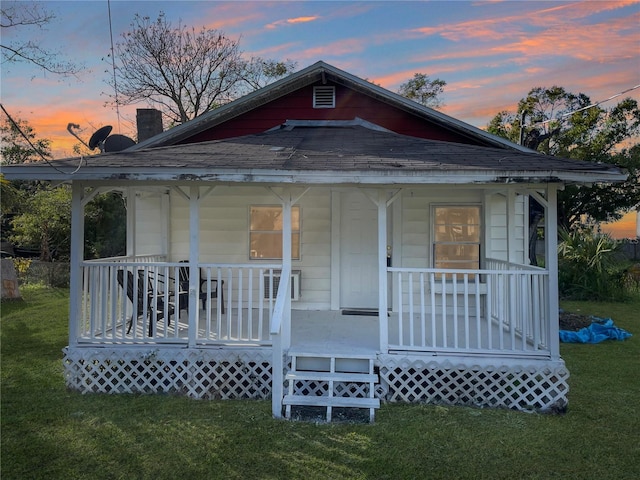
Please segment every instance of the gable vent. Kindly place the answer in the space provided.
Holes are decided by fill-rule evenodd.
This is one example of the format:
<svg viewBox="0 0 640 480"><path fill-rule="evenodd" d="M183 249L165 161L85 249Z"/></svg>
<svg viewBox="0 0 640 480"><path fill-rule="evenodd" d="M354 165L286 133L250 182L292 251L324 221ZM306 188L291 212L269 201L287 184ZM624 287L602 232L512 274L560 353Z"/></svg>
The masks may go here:
<svg viewBox="0 0 640 480"><path fill-rule="evenodd" d="M335 86L315 86L313 92L313 108L335 108Z"/></svg>

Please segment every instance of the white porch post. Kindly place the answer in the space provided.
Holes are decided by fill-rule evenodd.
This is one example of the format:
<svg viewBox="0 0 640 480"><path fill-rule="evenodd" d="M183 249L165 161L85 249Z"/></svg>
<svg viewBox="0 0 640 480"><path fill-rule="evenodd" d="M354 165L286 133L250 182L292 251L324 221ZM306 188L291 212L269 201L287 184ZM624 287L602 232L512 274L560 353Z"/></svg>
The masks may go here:
<svg viewBox="0 0 640 480"><path fill-rule="evenodd" d="M388 349L388 299L387 258L387 204L386 191L382 189L378 193L377 205L378 209L378 262L379 284L379 321L380 351L385 354Z"/></svg>
<svg viewBox="0 0 640 480"><path fill-rule="evenodd" d="M81 263L84 258L84 211L82 200L84 189L83 185L72 181L71 249L70 256L70 300L69 323L69 346L73 347L77 345L79 318L81 314L82 287L82 276Z"/></svg>
<svg viewBox="0 0 640 480"><path fill-rule="evenodd" d="M162 214L161 219L162 222L161 227L161 253L168 257L170 249L171 215L171 209L170 196L168 191L166 191L161 194L161 210Z"/></svg>
<svg viewBox="0 0 640 480"><path fill-rule="evenodd" d="M135 189L129 186L126 190L126 252L127 256L136 256L136 198Z"/></svg>
<svg viewBox="0 0 640 480"><path fill-rule="evenodd" d="M198 266L199 256L199 246L200 234L199 230L200 222L200 188L197 186L190 187L189 204L189 293L188 297L189 305L189 326L188 341L189 347L196 347L199 308L198 300L199 282L200 275ZM177 311L175 316L179 315L179 311Z"/></svg>
<svg viewBox="0 0 640 480"><path fill-rule="evenodd" d="M282 404L284 396L284 352L290 348L291 340L291 299L289 294L285 296L285 304L282 314L282 318L279 332L272 331L272 414L274 418L282 418ZM284 272L291 272L292 258L292 245L291 240L292 224L291 220L292 202L292 195L290 189L285 189L281 196L282 204L283 233L282 246L282 266ZM286 285L291 281L287 278Z"/></svg>
<svg viewBox="0 0 640 480"><path fill-rule="evenodd" d="M291 218L292 212L292 196L291 192L288 188L283 194L283 250L282 255L283 269L290 272L292 268L292 222ZM282 346L283 350L288 350L291 343L291 295L286 295L286 300L281 332Z"/></svg>
<svg viewBox="0 0 640 480"><path fill-rule="evenodd" d="M507 228L507 261L510 263L516 263L517 261L515 257L516 239L515 202L516 198L516 194L513 188L508 187L507 190L506 200Z"/></svg>
<svg viewBox="0 0 640 480"><path fill-rule="evenodd" d="M545 260L549 276L548 316L550 324L550 349L551 357L554 361L560 358L559 325L559 296L558 273L557 239L558 235L557 224L557 194L558 186L555 184L548 184L547 189L547 202L545 214Z"/></svg>

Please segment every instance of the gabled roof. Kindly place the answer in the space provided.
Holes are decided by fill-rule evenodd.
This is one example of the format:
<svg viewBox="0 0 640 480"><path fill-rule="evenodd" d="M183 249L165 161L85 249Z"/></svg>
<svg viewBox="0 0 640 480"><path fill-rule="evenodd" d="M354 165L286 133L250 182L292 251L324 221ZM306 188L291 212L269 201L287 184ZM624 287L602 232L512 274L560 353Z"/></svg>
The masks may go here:
<svg viewBox="0 0 640 480"><path fill-rule="evenodd" d="M462 136L469 138L472 143L479 143L489 146L504 147L524 151L530 150L430 108L424 106L319 60L314 64L232 102L203 114L192 120L164 132L131 147L130 151L152 147L173 145L230 120L242 114L314 83L328 81L345 86L423 119L436 123L443 129L453 131Z"/></svg>
<svg viewBox="0 0 640 480"><path fill-rule="evenodd" d="M401 135L356 119L352 122L336 121L291 121L264 133L214 141L109 153L87 158L77 170L78 159L59 160L46 164L15 165L3 171L8 179L35 178L53 180L161 181L204 181L272 183L343 184L424 184L579 182L620 181L627 176L616 166L577 161L510 149L469 145L431 140Z"/></svg>

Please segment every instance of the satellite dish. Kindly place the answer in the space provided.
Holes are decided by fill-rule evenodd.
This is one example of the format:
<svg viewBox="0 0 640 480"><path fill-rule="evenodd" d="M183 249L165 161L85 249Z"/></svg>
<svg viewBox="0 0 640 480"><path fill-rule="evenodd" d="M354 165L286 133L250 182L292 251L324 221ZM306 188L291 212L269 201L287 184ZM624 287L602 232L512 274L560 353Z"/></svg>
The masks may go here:
<svg viewBox="0 0 640 480"><path fill-rule="evenodd" d="M95 150L95 148L100 147L107 138L113 127L108 125L97 130L91 137L89 141L88 146L91 150Z"/></svg>
<svg viewBox="0 0 640 480"><path fill-rule="evenodd" d="M126 149L134 145L135 145L135 141L128 137L123 135L117 134L109 136L104 140L104 152L118 152Z"/></svg>

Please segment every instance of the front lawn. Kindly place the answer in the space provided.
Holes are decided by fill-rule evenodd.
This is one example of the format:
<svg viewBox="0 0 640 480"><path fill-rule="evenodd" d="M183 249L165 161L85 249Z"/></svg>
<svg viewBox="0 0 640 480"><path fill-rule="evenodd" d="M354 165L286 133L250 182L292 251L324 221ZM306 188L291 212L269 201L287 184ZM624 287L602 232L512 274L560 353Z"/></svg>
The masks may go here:
<svg viewBox="0 0 640 480"><path fill-rule="evenodd" d="M375 424L313 424L272 420L270 401L207 401L160 395L83 395L65 390L60 353L67 342L68 295L66 291L33 287L23 289L24 302L2 303L1 475L3 479L307 479L543 479L554 478L589 479L640 479L640 300L626 304L563 303L566 310L613 318L617 325L635 334L624 342L607 342L596 345L562 345L562 352L571 373L568 412L561 416L520 413L514 411L419 405L385 405L377 412Z"/></svg>

